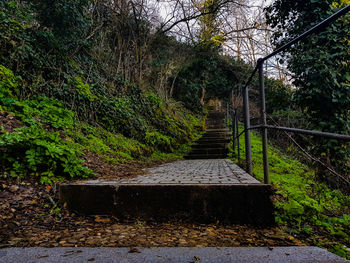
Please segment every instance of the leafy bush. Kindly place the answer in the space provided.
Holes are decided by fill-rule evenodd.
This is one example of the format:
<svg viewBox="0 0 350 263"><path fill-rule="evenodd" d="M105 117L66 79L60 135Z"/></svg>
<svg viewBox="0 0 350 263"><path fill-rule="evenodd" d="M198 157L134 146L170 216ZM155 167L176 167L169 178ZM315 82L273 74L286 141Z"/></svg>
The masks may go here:
<svg viewBox="0 0 350 263"><path fill-rule="evenodd" d="M80 77L75 77L74 80L69 80L69 84L74 90L78 92L79 96L80 95L84 96L89 99L87 100L94 101L97 97L92 94L89 84L83 83L82 78Z"/></svg>
<svg viewBox="0 0 350 263"><path fill-rule="evenodd" d="M93 174L91 170L82 165L82 161L77 156L82 154L74 144L61 140L59 133L51 133L45 130L39 125L32 125L34 126L18 128L14 133L7 133L0 135L0 163L3 170L5 171L2 176L18 177L22 177L26 175L32 175L39 176L41 183L49 184L58 179L69 178L86 177Z"/></svg>
<svg viewBox="0 0 350 263"><path fill-rule="evenodd" d="M36 97L36 98L20 101L11 99L6 101L0 102L6 109L12 112L23 122L30 125L34 125L39 122L48 125L52 128L57 129L70 129L74 127L75 121L75 114L71 111L64 108L62 102L57 100L44 97Z"/></svg>
<svg viewBox="0 0 350 263"><path fill-rule="evenodd" d="M283 81L279 80L271 79L267 78L265 79L266 93L266 99L267 109L268 113L272 113L275 111L284 111L289 110L293 108L293 100L292 102L294 92L291 87L291 86L284 84Z"/></svg>
<svg viewBox="0 0 350 263"><path fill-rule="evenodd" d="M149 146L150 145L162 151L167 152L171 152L173 151L172 144L172 140L171 138L160 133L156 131L154 132L146 132L145 139L145 140Z"/></svg>
<svg viewBox="0 0 350 263"><path fill-rule="evenodd" d="M18 87L20 83L21 79L20 77L14 76L13 72L2 65L0 65L0 99L13 97L11 96L16 95L18 95L19 92Z"/></svg>

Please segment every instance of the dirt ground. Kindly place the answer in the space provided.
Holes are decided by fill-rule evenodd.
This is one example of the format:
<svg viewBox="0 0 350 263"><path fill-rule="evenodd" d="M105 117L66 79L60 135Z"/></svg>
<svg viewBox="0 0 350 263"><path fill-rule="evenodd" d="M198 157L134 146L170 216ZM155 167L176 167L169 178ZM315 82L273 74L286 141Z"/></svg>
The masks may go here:
<svg viewBox="0 0 350 263"><path fill-rule="evenodd" d="M283 246L304 245L299 240L287 234L281 229L277 227L260 228L243 225L197 224L187 224L179 222L160 223L139 221L124 223L119 222L117 218L113 217L89 216L89 217L77 215L68 211L63 207L59 207L57 197L57 186L44 186L30 180L20 181L0 180L0 247L19 246L23 247L34 246L54 247L61 246L67 246L72 247L77 246L144 247L167 246L171 247L186 246L196 247L213 246L225 247L230 246Z"/></svg>

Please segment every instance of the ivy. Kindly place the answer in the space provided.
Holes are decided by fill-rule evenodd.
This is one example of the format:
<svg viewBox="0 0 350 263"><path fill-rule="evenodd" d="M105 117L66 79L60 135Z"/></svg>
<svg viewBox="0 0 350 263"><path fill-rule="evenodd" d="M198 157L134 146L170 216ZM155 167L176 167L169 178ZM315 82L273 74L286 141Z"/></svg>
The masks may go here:
<svg viewBox="0 0 350 263"><path fill-rule="evenodd" d="M288 69L294 74L294 84L297 88L294 98L295 104L302 108L315 129L328 132L348 134L350 130L350 84L348 75L350 63L349 46L350 33L348 29L350 24L350 15L348 14L333 23L324 31L314 35L294 45L284 56L288 64ZM278 47L289 41L337 11L345 2L324 1L320 0L296 1L277 0L267 8L267 22L275 31L274 36L274 44ZM323 156L326 162L330 163L346 173L349 168L346 161L350 156L350 147L345 145L340 141L321 139L315 139L314 153L319 156Z"/></svg>
<svg viewBox="0 0 350 263"><path fill-rule="evenodd" d="M21 81L21 77L14 76L13 72L2 65L0 65L0 99L4 98L8 98L12 97L15 94L19 95L19 86Z"/></svg>

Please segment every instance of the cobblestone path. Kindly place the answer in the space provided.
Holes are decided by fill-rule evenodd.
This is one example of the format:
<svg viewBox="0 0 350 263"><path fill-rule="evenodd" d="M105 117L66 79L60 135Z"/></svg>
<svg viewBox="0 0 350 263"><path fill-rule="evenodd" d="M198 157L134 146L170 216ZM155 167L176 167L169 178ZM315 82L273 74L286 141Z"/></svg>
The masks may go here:
<svg viewBox="0 0 350 263"><path fill-rule="evenodd" d="M60 198L62 202L67 204L67 208L80 214L101 215L113 214L120 220L140 220L156 222L167 222L174 221L207 223L220 222L228 224L272 225L274 220L272 203L270 197L272 193L270 185L262 184L228 159L195 159L193 160L183 160L165 164L144 170L145 173L132 178L90 180L71 184L64 184L60 186Z"/></svg>
<svg viewBox="0 0 350 263"><path fill-rule="evenodd" d="M121 184L198 184L257 184L261 183L247 173L231 161L227 159L208 159L206 160L185 160L164 164L157 167L146 169L147 173L131 179L125 179L113 180L114 183ZM111 180L91 180L84 183L93 184L110 184Z"/></svg>

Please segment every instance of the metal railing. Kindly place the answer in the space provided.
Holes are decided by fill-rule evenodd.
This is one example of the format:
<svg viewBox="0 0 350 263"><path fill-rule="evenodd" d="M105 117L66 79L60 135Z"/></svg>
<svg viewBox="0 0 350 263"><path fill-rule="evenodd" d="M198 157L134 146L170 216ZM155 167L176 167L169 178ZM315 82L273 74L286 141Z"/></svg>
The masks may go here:
<svg viewBox="0 0 350 263"><path fill-rule="evenodd" d="M232 133L232 138L234 153L235 155L235 150L237 146L237 157L236 155L239 164L241 164L240 151L240 136L238 136L239 134L239 121L238 116L239 116L237 108L233 108L229 103L227 103L226 112L226 120L227 124L229 124L229 120L231 121L231 125L229 128L231 129Z"/></svg>
<svg viewBox="0 0 350 263"><path fill-rule="evenodd" d="M267 130L272 129L315 136L319 136L327 138L350 141L350 136L346 135L309 130L269 125L267 125L266 114L265 88L264 85L264 62L289 48L294 44L302 40L315 33L319 33L333 22L350 11L350 5L348 5L310 29L286 44L272 52L272 53L262 58L258 59L257 64L249 78L242 89L244 118L244 131L240 134L238 134L238 126L237 109L231 109L232 116L233 134L234 134L233 139L234 152L237 145L236 141L244 132L245 136L245 148L246 170L249 174L253 173L250 130L257 129L261 129L262 141L264 176L264 183L269 184L268 156L267 143ZM248 87L252 80L257 71L259 76L260 104L261 102L260 113L261 125L254 126L250 126L249 100L249 94ZM238 144L238 152L239 150L239 142ZM241 156L239 152L237 156Z"/></svg>

